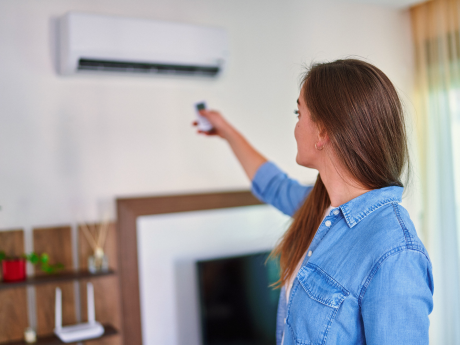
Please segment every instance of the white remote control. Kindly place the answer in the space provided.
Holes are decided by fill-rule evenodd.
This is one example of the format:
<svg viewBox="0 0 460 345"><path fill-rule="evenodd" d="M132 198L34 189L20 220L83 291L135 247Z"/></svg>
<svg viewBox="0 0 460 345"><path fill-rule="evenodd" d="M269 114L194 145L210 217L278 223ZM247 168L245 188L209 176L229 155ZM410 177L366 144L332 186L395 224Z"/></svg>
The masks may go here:
<svg viewBox="0 0 460 345"><path fill-rule="evenodd" d="M201 131L208 132L212 130L213 128L212 124L204 117L200 115L199 111L202 110L206 109L206 104L203 100L203 102L196 103L195 106L197 116L198 128Z"/></svg>

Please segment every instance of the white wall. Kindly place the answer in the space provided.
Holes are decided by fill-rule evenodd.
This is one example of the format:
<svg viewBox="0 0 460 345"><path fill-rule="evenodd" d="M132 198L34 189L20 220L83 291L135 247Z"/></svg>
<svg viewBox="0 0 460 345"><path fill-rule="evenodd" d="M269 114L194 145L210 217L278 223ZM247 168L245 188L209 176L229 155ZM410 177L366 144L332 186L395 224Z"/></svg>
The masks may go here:
<svg viewBox="0 0 460 345"><path fill-rule="evenodd" d="M101 219L105 210L109 209L113 220L115 216L114 198L121 196L148 195L248 188L248 181L225 143L219 139L211 139L197 136L191 126L194 115L191 103L204 98L212 108L219 109L248 136L254 145L288 172L306 183L313 183L317 172L296 166L295 161L296 148L293 133L295 118L293 111L298 93L298 81L303 63L356 55L366 58L386 72L404 95L411 94L413 61L411 48L409 12L370 5L325 1L292 0L288 1L262 0L245 1L239 0L129 0L68 0L1 0L0 5L0 187L0 229L65 224ZM225 27L229 31L231 59L226 75L214 80L128 76L81 76L63 77L56 74L53 59L53 38L50 20L70 10L165 20ZM413 214L414 203L407 202L409 210Z"/></svg>

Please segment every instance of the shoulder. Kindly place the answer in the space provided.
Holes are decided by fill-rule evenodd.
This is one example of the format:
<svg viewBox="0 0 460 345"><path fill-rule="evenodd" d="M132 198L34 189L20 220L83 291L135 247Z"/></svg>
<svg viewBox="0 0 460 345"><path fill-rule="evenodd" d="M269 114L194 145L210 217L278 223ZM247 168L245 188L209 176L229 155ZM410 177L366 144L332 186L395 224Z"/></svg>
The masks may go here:
<svg viewBox="0 0 460 345"><path fill-rule="evenodd" d="M419 267L418 272L430 281L431 269L431 262L427 251L417 235L414 225L407 211L396 202L389 202L372 209L352 228L344 224L337 244L333 245L337 253L336 256L346 261L347 270L343 270L343 264L331 264L327 262L321 262L330 272L347 286L355 295L360 300L378 273L385 271L391 281L391 275L398 275L398 271L402 273L409 267ZM353 276L348 274L354 272Z"/></svg>
<svg viewBox="0 0 460 345"><path fill-rule="evenodd" d="M430 263L430 259L427 251L417 234L415 227L406 209L398 203L394 202L382 206L371 213L358 224L361 229L367 235L361 237L363 241L375 248L374 253L374 260L378 261L382 260L385 256L390 255L401 250L412 250L417 251L424 255Z"/></svg>
<svg viewBox="0 0 460 345"><path fill-rule="evenodd" d="M427 251L417 234L416 230L407 210L402 206L397 203L391 203L376 210L374 214L369 216L367 220L361 225L372 224L373 231L371 235L363 238L367 245L374 247L371 264L369 265L367 274L360 289L359 300L361 300L377 275L386 276L390 281L414 279L418 275L419 280L427 283L426 286L432 287L432 265Z"/></svg>

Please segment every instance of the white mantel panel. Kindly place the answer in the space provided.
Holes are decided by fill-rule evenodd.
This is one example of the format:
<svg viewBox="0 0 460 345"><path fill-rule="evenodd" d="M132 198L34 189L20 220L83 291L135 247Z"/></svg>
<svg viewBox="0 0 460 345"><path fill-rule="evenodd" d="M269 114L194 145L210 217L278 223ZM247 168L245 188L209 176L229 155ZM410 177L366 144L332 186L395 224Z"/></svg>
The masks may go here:
<svg viewBox="0 0 460 345"><path fill-rule="evenodd" d="M137 221L137 236L141 309L143 344L148 345L186 345L200 345L200 329L198 295L195 262L204 259L224 257L270 250L290 224L290 218L266 205L242 207L139 217Z"/></svg>

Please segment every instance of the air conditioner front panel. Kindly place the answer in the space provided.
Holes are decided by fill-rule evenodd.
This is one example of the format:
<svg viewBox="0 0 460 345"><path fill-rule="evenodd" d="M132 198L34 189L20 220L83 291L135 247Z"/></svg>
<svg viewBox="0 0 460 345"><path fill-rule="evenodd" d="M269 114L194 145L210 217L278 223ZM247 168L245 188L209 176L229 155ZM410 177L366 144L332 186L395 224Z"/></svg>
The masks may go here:
<svg viewBox="0 0 460 345"><path fill-rule="evenodd" d="M214 67L223 68L228 55L227 48L227 33L222 29L139 19L124 18L76 13L69 13L61 19L61 73L67 74L78 72L78 63L80 59L132 63Z"/></svg>

